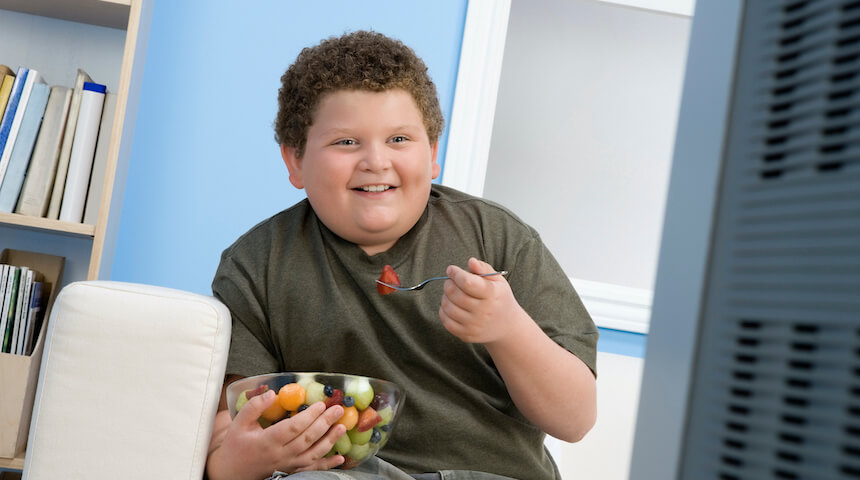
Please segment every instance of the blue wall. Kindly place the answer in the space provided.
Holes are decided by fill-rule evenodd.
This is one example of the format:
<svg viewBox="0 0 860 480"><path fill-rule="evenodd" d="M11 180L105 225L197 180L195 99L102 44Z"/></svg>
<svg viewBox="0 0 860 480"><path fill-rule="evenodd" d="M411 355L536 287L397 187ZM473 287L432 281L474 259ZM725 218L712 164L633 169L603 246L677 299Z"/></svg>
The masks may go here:
<svg viewBox="0 0 860 480"><path fill-rule="evenodd" d="M397 0L301 2L253 1L253 11L232 1L155 1L138 116L111 279L165 286L207 294L222 250L253 225L305 197L290 185L272 132L280 76L302 48L316 43L322 38L357 29L372 29L403 40L425 60L437 85L446 122L450 120L467 0L445 0L441 2L405 2ZM633 333L601 328L599 350L643 358L646 336ZM440 161L444 162L447 128L440 141Z"/></svg>
<svg viewBox="0 0 860 480"><path fill-rule="evenodd" d="M305 197L303 192L291 187L272 132L280 76L302 48L318 43L323 38L358 29L372 29L400 39L423 57L436 84L446 122L450 120L467 0L408 2L392 0L301 2L261 1L155 1L136 128L111 279L159 285L207 294L222 250L253 225ZM447 133L440 140L440 158L442 162Z"/></svg>

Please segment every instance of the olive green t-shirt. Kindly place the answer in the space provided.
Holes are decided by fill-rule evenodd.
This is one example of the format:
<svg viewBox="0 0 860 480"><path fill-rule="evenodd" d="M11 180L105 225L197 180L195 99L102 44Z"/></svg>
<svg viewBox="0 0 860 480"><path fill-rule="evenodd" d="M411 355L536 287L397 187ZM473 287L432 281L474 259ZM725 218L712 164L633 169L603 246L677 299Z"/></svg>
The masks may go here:
<svg viewBox="0 0 860 480"><path fill-rule="evenodd" d="M410 285L429 277L443 275L449 264L465 267L469 256L484 260L498 270L510 271L507 279L518 302L552 339L595 369L598 332L567 277L534 230L501 206L434 184L426 209L416 225L387 251L370 257L356 245L342 239L323 226L306 199L253 227L224 252L212 286L214 294L230 308L234 322L227 373L246 376L283 371L316 371L349 373L391 380L406 390L406 397L389 442L377 455L410 473L444 470L478 470L526 480L560 479L557 468L544 447L544 433L524 418L512 402L501 377L484 345L464 343L444 329L438 317L443 282L433 282L419 292L379 295L375 281L387 263L394 268L403 284Z"/></svg>

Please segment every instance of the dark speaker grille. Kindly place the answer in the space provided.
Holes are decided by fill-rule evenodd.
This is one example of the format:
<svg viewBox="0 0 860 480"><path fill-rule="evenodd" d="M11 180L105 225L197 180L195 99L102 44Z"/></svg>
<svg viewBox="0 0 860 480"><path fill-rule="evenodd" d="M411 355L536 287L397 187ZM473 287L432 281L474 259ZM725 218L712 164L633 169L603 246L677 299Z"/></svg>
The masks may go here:
<svg viewBox="0 0 860 480"><path fill-rule="evenodd" d="M685 430L683 479L860 479L860 1L746 1L744 8L739 54L716 215L690 404L690 419Z"/></svg>

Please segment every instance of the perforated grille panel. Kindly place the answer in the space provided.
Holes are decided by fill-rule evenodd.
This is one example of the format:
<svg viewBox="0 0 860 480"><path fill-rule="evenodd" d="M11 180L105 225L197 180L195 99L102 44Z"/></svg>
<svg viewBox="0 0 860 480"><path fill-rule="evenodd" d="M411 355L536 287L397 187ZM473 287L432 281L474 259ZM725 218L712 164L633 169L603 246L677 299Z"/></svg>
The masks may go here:
<svg viewBox="0 0 860 480"><path fill-rule="evenodd" d="M749 0L745 3L739 54L702 317L688 423L685 432L682 479L860 479L860 87L860 1L796 1Z"/></svg>

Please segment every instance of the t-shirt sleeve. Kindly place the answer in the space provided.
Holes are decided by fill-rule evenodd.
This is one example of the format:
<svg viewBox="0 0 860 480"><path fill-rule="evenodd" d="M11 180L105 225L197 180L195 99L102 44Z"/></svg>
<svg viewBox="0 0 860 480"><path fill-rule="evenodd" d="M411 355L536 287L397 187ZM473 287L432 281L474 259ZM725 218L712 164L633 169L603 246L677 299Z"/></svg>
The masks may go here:
<svg viewBox="0 0 860 480"><path fill-rule="evenodd" d="M534 233L531 239L522 246L516 255L516 262L508 278L515 296L520 304L538 324L550 338L584 362L596 376L596 349L599 332L566 274L551 253L542 242L538 234Z"/></svg>
<svg viewBox="0 0 860 480"><path fill-rule="evenodd" d="M213 295L226 305L231 313L233 325L226 374L248 376L281 371L275 352L266 313L264 293L259 286L252 269L226 252L222 258L212 283Z"/></svg>

